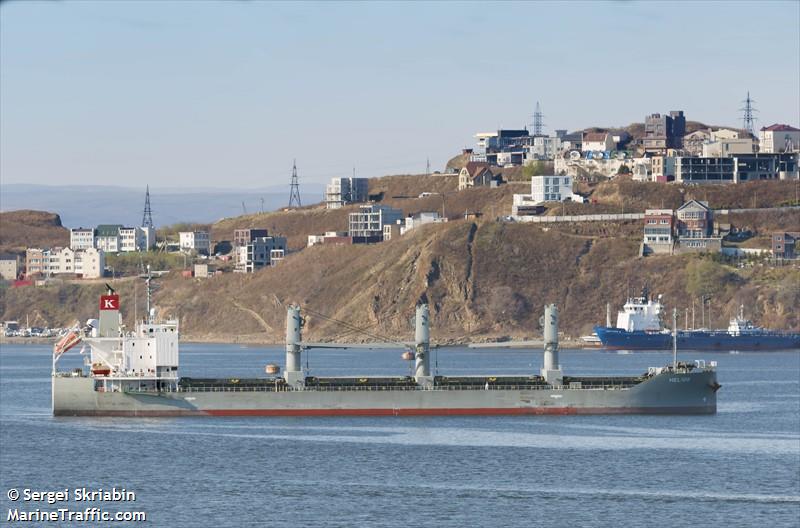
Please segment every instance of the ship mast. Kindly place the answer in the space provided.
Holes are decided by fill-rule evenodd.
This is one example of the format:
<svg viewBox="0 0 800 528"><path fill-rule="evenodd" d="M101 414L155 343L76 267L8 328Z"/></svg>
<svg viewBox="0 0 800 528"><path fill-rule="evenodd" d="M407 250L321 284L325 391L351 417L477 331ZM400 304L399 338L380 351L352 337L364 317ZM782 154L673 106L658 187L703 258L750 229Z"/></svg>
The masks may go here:
<svg viewBox="0 0 800 528"><path fill-rule="evenodd" d="M672 340L673 360L673 371L677 371L677 308L673 308Z"/></svg>
<svg viewBox="0 0 800 528"><path fill-rule="evenodd" d="M146 288L146 306L147 322L152 323L153 321L151 309L151 283L152 277L151 268L150 264L147 265Z"/></svg>

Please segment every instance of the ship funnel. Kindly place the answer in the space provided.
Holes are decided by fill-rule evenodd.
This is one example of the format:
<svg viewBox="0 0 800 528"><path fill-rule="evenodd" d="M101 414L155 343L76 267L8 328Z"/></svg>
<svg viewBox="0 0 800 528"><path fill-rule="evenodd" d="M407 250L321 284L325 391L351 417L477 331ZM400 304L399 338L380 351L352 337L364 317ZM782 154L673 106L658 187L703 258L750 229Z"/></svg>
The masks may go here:
<svg viewBox="0 0 800 528"><path fill-rule="evenodd" d="M430 345L429 308L428 304L419 304L416 309L415 334L415 378L418 384L425 386L432 386L433 379L430 373L430 359L429 355Z"/></svg>
<svg viewBox="0 0 800 528"><path fill-rule="evenodd" d="M120 300L118 295L107 285L109 290L107 295L101 295L99 306L99 322L98 333L99 337L119 337L121 321L120 318Z"/></svg>
<svg viewBox="0 0 800 528"><path fill-rule="evenodd" d="M284 373L284 378L289 385L295 388L301 388L304 384L304 375L302 371L301 354L301 323L300 309L297 305L292 305L287 308L286 331L286 363Z"/></svg>
<svg viewBox="0 0 800 528"><path fill-rule="evenodd" d="M547 383L558 385L562 384L563 375L560 368L559 361L558 322L559 315L558 310L555 304L545 305L545 313L543 318L544 352L543 366L541 373Z"/></svg>

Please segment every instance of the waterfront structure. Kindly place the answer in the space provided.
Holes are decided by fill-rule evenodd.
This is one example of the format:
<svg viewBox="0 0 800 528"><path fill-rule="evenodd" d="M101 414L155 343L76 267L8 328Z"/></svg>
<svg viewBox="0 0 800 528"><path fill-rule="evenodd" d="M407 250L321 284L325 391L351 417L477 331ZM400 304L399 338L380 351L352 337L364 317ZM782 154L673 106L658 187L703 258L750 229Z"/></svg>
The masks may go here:
<svg viewBox="0 0 800 528"><path fill-rule="evenodd" d="M358 211L349 214L349 235L352 239L353 243L366 243L379 242L383 240L384 226L395 223L404 217L401 210L381 205L373 204L360 206Z"/></svg>
<svg viewBox="0 0 800 528"><path fill-rule="evenodd" d="M14 280L18 278L19 272L19 258L17 255L7 254L0 254L0 279L5 280Z"/></svg>
<svg viewBox="0 0 800 528"><path fill-rule="evenodd" d="M772 253L775 258L794 259L796 256L796 244L799 239L800 241L800 232L794 232L790 233L786 232L772 233Z"/></svg>
<svg viewBox="0 0 800 528"><path fill-rule="evenodd" d="M348 204L368 201L368 186L369 182L368 178L344 177L339 178L332 178L330 183L326 186L325 197L326 209L338 209Z"/></svg>
<svg viewBox="0 0 800 528"><path fill-rule="evenodd" d="M759 138L760 152L765 153L799 152L800 148L800 129L784 124L774 124L767 127L762 127L759 133Z"/></svg>
<svg viewBox="0 0 800 528"><path fill-rule="evenodd" d="M70 243L69 247L74 250L81 250L95 247L95 242L96 230L93 228L84 228L80 227L70 229Z"/></svg>
<svg viewBox="0 0 800 528"><path fill-rule="evenodd" d="M209 254L210 250L210 241L208 232L204 231L191 231L189 232L179 232L179 246L181 251L195 251L198 253Z"/></svg>
<svg viewBox="0 0 800 528"><path fill-rule="evenodd" d="M668 149L679 149L683 147L683 137L685 134L685 125L686 121L683 111L671 111L669 115L653 114L646 116L643 143L645 152L658 153L666 155Z"/></svg>
<svg viewBox="0 0 800 528"><path fill-rule="evenodd" d="M673 249L674 239L673 235L674 231L674 214L672 209L647 209L644 215L644 232L642 254L645 255L650 253L663 254L671 254Z"/></svg>
<svg viewBox="0 0 800 528"><path fill-rule="evenodd" d="M274 266L285 257L287 245L285 237L267 236L264 237L256 236L243 245L235 248L236 256L236 261L235 272L251 273L266 267Z"/></svg>
<svg viewBox="0 0 800 528"><path fill-rule="evenodd" d="M484 186L490 186L496 181L494 176L489 168L488 164L470 161L463 167L459 173L459 179L458 190L463 190L471 187Z"/></svg>

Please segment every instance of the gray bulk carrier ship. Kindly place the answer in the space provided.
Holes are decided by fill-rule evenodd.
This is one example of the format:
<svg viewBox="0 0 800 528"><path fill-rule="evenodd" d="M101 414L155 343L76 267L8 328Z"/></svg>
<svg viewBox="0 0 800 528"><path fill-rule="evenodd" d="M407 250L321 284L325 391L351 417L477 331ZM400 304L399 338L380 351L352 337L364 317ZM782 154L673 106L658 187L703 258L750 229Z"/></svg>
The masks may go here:
<svg viewBox="0 0 800 528"><path fill-rule="evenodd" d="M286 362L281 376L279 366L267 365L267 377L250 379L202 379L179 377L179 321L156 321L148 307L148 318L130 332L121 325L118 296L111 290L100 298L100 318L66 334L54 347L52 381L52 409L55 416L113 416L148 417L201 416L458 415L620 414L711 414L716 412L716 364L673 362L665 367L652 367L639 376L601 377L564 376L558 361L558 311L554 304L544 307L544 368L527 376L432 376L429 360L429 309L425 303L416 308L415 340L403 356L414 361L414 375L397 377L309 377L301 367L301 354L307 349L332 345L305 343L300 336L303 324L299 306L288 307L286 327ZM83 368L60 372L56 365L61 354L82 342L92 348Z"/></svg>

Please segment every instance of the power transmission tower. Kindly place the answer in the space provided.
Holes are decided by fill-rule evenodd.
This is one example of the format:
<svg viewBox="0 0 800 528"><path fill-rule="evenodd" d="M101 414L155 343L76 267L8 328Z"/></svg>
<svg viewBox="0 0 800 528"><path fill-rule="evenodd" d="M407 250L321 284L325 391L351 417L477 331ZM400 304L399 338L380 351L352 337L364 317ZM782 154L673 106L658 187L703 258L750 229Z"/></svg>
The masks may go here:
<svg viewBox="0 0 800 528"><path fill-rule="evenodd" d="M293 164L292 177L290 188L290 193L289 208L294 207L301 207L301 202L299 190L299 182L297 172L296 164L296 160L293 160Z"/></svg>
<svg viewBox="0 0 800 528"><path fill-rule="evenodd" d="M539 102L537 101L534 114L533 115L532 131L534 136L544 136L544 127L545 125L543 121L544 116L541 110Z"/></svg>
<svg viewBox="0 0 800 528"><path fill-rule="evenodd" d="M757 119L754 114L759 111L752 104L756 102L751 98L748 90L746 99L743 102L745 106L739 110L744 113L742 117L743 124L743 128L749 133L754 136L754 124Z"/></svg>
<svg viewBox="0 0 800 528"><path fill-rule="evenodd" d="M149 188L149 184L147 184L144 208L143 214L142 227L146 227L152 229L153 227L152 213L151 210Z"/></svg>
<svg viewBox="0 0 800 528"><path fill-rule="evenodd" d="M426 160L426 176L430 176L430 161L429 156Z"/></svg>
<svg viewBox="0 0 800 528"><path fill-rule="evenodd" d="M241 202L243 214L246 215L247 215L247 211L246 209L245 202L243 201Z"/></svg>

